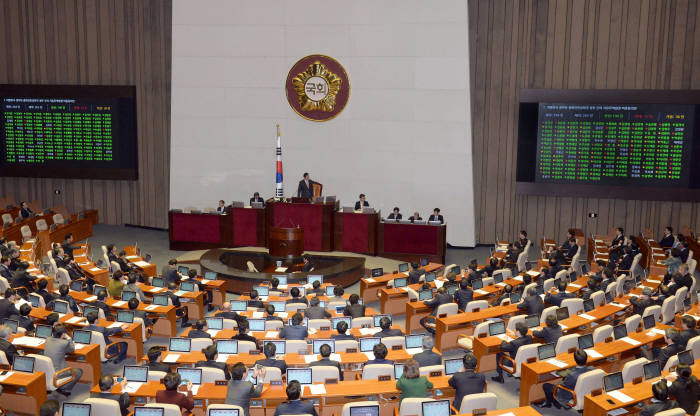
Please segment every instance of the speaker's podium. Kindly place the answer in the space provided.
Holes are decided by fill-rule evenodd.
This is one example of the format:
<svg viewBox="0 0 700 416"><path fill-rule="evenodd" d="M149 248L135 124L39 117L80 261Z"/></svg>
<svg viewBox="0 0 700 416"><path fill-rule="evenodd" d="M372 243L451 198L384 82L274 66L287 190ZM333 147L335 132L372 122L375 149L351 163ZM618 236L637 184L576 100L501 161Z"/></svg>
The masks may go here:
<svg viewBox="0 0 700 416"><path fill-rule="evenodd" d="M291 229L301 228L303 232L301 238L303 242L301 249L311 251L332 251L333 214L337 208L337 202L318 202L312 203L305 199L305 203L292 203L277 201L269 201L266 206L266 222L269 229L289 227ZM271 242L268 238L268 246L270 254L274 256Z"/></svg>
<svg viewBox="0 0 700 416"><path fill-rule="evenodd" d="M269 255L273 257L284 258L297 258L301 256L304 250L304 229L300 227L290 228L272 227L269 229L268 240Z"/></svg>

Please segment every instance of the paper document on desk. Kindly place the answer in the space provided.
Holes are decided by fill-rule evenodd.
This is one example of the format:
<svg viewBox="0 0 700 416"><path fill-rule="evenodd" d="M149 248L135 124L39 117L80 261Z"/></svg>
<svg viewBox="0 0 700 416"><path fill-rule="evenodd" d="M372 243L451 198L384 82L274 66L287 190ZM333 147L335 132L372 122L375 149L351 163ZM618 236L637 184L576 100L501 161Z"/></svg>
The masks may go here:
<svg viewBox="0 0 700 416"><path fill-rule="evenodd" d="M17 345L35 346L34 347L44 344L45 340L41 338L26 336L16 337L12 342L12 344Z"/></svg>
<svg viewBox="0 0 700 416"><path fill-rule="evenodd" d="M82 317L73 317L69 319L66 322L70 324L76 324L80 322L85 318Z"/></svg>
<svg viewBox="0 0 700 416"><path fill-rule="evenodd" d="M614 302L608 304L614 306L621 308L625 308L628 306L626 305Z"/></svg>
<svg viewBox="0 0 700 416"><path fill-rule="evenodd" d="M373 335L376 333L381 331L381 328L375 328L360 328L359 331L361 334L362 335Z"/></svg>
<svg viewBox="0 0 700 416"><path fill-rule="evenodd" d="M92 267L94 268L90 268L89 271L94 272L98 272L102 270L103 269L101 269L98 267Z"/></svg>
<svg viewBox="0 0 700 416"><path fill-rule="evenodd" d="M526 273L529 275L533 277L539 276L540 272L531 270L527 271Z"/></svg>
<svg viewBox="0 0 700 416"><path fill-rule="evenodd" d="M435 280L434 282L437 289L439 289L444 286L445 281L441 280Z"/></svg>
<svg viewBox="0 0 700 416"><path fill-rule="evenodd" d="M180 354L176 354L170 353L162 360L165 363L176 363L180 357Z"/></svg>
<svg viewBox="0 0 700 416"><path fill-rule="evenodd" d="M304 355L304 357L305 363L309 364L310 363L318 360L318 358L316 354L311 354L309 355Z"/></svg>
<svg viewBox="0 0 700 416"><path fill-rule="evenodd" d="M266 331L265 336L265 338L276 338L278 334L278 332L276 331Z"/></svg>
<svg viewBox="0 0 700 416"><path fill-rule="evenodd" d="M665 335L665 331L661 329L655 328L653 328L647 332L648 337L649 336L660 335Z"/></svg>
<svg viewBox="0 0 700 416"><path fill-rule="evenodd" d="M560 323L561 324L559 324L562 330L566 330L569 328L565 325Z"/></svg>
<svg viewBox="0 0 700 416"><path fill-rule="evenodd" d="M275 272L281 273L285 272L288 268L286 267L276 267L275 270Z"/></svg>
<svg viewBox="0 0 700 416"><path fill-rule="evenodd" d="M218 354L217 357L216 362L222 363L226 363L228 359L230 354Z"/></svg>
<svg viewBox="0 0 700 416"><path fill-rule="evenodd" d="M317 333L317 329L313 328L310 328L307 330L308 334L312 335Z"/></svg>
<svg viewBox="0 0 700 416"><path fill-rule="evenodd" d="M614 390L616 391L608 392L607 394L617 400L623 403L627 403L633 401L633 398L625 394L619 390Z"/></svg>
<svg viewBox="0 0 700 416"><path fill-rule="evenodd" d="M659 284L662 282L658 280L647 279L648 284L649 283L655 284Z"/></svg>
<svg viewBox="0 0 700 416"><path fill-rule="evenodd" d="M364 282L370 283L374 283L377 281L373 278L368 278L364 279L366 281Z"/></svg>
<svg viewBox="0 0 700 416"><path fill-rule="evenodd" d="M148 290L151 293L156 293L167 290L164 288L159 287L155 287Z"/></svg>
<svg viewBox="0 0 700 416"><path fill-rule="evenodd" d="M332 353L329 357L330 360L340 362L342 361L341 358L340 354L336 353Z"/></svg>
<svg viewBox="0 0 700 416"><path fill-rule="evenodd" d="M106 328L122 328L123 323L119 322L115 322L111 324Z"/></svg>
<svg viewBox="0 0 700 416"><path fill-rule="evenodd" d="M563 368L567 366L567 364L566 363L553 358L544 361L559 368Z"/></svg>
<svg viewBox="0 0 700 416"><path fill-rule="evenodd" d="M596 318L592 316L585 313L581 313L583 314L577 315L580 317L589 320L595 320Z"/></svg>
<svg viewBox="0 0 700 416"><path fill-rule="evenodd" d="M498 334L500 335L496 335L496 337L502 340L502 341L509 342L513 340L512 338L505 334Z"/></svg>
<svg viewBox="0 0 700 416"><path fill-rule="evenodd" d="M9 371L4 375L0 376L0 382L4 381L13 374L14 374L14 371Z"/></svg>
<svg viewBox="0 0 700 416"><path fill-rule="evenodd" d="M515 416L514 413L510 412L506 412L508 413L504 413L499 416Z"/></svg>
<svg viewBox="0 0 700 416"><path fill-rule="evenodd" d="M277 316L284 319L288 318L288 312L279 312L278 311Z"/></svg>
<svg viewBox="0 0 700 416"><path fill-rule="evenodd" d="M127 259L135 259L141 257L137 255L129 255L131 256L126 256Z"/></svg>
<svg viewBox="0 0 700 416"><path fill-rule="evenodd" d="M523 282L523 277L521 276L516 276L512 278L515 280L521 282Z"/></svg>
<svg viewBox="0 0 700 416"><path fill-rule="evenodd" d="M503 287L507 286L506 285L506 283L502 282L498 283L497 282L496 286Z"/></svg>
<svg viewBox="0 0 700 416"><path fill-rule="evenodd" d="M152 311L157 309L159 305L148 305L150 306L146 306L144 309L148 311Z"/></svg>
<svg viewBox="0 0 700 416"><path fill-rule="evenodd" d="M306 385L308 386L309 394L314 395L325 395L326 393L325 385L323 384L312 384L310 385Z"/></svg>
<svg viewBox="0 0 700 416"><path fill-rule="evenodd" d="M481 289L478 289L473 292L480 295L487 295L489 292L486 291Z"/></svg>
<svg viewBox="0 0 700 416"><path fill-rule="evenodd" d="M373 360L375 359L373 351L366 351L362 353L367 357L368 360Z"/></svg>
<svg viewBox="0 0 700 416"><path fill-rule="evenodd" d="M638 341L626 336L627 337L620 338L620 340L635 346L642 344L640 341Z"/></svg>
<svg viewBox="0 0 700 416"><path fill-rule="evenodd" d="M219 330L212 329L208 329L206 332L213 338L218 334Z"/></svg>
<svg viewBox="0 0 700 416"><path fill-rule="evenodd" d="M594 358L601 358L603 355L592 348L590 348L585 350L589 357Z"/></svg>
<svg viewBox="0 0 700 416"><path fill-rule="evenodd" d="M142 268L150 266L150 263L149 263L145 261L138 261L133 263L135 264L135 265Z"/></svg>
<svg viewBox="0 0 700 416"><path fill-rule="evenodd" d="M206 284L210 282L211 281L213 280L207 279L202 279L201 282L202 284Z"/></svg>
<svg viewBox="0 0 700 416"><path fill-rule="evenodd" d="M174 293L174 294L179 297L183 296L184 294L188 293L188 292L181 290L179 290Z"/></svg>
<svg viewBox="0 0 700 416"><path fill-rule="evenodd" d="M265 313L261 311L255 311L252 313L252 317L255 318L264 318L264 315Z"/></svg>
<svg viewBox="0 0 700 416"><path fill-rule="evenodd" d="M97 300L97 296L93 296L95 295L91 296L85 299L85 302L92 302L96 300Z"/></svg>
<svg viewBox="0 0 700 416"><path fill-rule="evenodd" d="M579 289L583 287L582 285L572 283L568 285L572 287L573 287L577 289Z"/></svg>
<svg viewBox="0 0 700 416"><path fill-rule="evenodd" d="M138 382L127 382L127 383L124 390L126 393L132 393L130 394L136 393L139 389L144 383Z"/></svg>
<svg viewBox="0 0 700 416"><path fill-rule="evenodd" d="M617 416L628 413L624 408L618 408L620 409L615 409L607 412L607 415L612 416Z"/></svg>
<svg viewBox="0 0 700 416"><path fill-rule="evenodd" d="M192 385L192 390L191 390L193 395L195 395L197 394L199 389L201 386L201 385L194 384L196 385Z"/></svg>
<svg viewBox="0 0 700 416"><path fill-rule="evenodd" d="M412 348L406 349L406 353L410 355L414 355L423 352L423 348L422 347L418 347L416 348Z"/></svg>
<svg viewBox="0 0 700 416"><path fill-rule="evenodd" d="M112 306L117 307L121 307L127 304L127 302L125 301L119 301L115 302Z"/></svg>
<svg viewBox="0 0 700 416"><path fill-rule="evenodd" d="M74 348L76 351L81 349L87 346L87 344L78 343L74 343Z"/></svg>

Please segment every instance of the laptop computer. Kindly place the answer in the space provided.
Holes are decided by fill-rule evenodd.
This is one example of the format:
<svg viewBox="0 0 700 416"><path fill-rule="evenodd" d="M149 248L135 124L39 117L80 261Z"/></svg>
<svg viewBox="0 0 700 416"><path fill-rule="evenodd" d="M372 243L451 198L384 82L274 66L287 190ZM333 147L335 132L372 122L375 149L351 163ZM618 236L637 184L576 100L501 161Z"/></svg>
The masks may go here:
<svg viewBox="0 0 700 416"><path fill-rule="evenodd" d="M450 416L450 400L436 400L434 401L426 401L422 403L422 416Z"/></svg>
<svg viewBox="0 0 700 416"><path fill-rule="evenodd" d="M561 321L569 318L569 312L568 307L561 307L556 310L556 316L558 321Z"/></svg>
<svg viewBox="0 0 700 416"><path fill-rule="evenodd" d="M429 264L429 259L427 257L424 257L420 258L420 264L421 266L425 266Z"/></svg>
<svg viewBox="0 0 700 416"><path fill-rule="evenodd" d="M391 323L392 316L388 314L378 314L373 317L374 323L374 327L380 327L380 323L382 318L387 317L390 321Z"/></svg>
<svg viewBox="0 0 700 416"><path fill-rule="evenodd" d="M129 301L133 298L135 298L137 297L136 292L132 291L122 291L121 300L128 302Z"/></svg>
<svg viewBox="0 0 700 416"><path fill-rule="evenodd" d="M472 280L472 289L474 290L478 290L483 288L483 280L481 279L475 279L477 280Z"/></svg>
<svg viewBox="0 0 700 416"><path fill-rule="evenodd" d="M540 320L538 316L536 315L528 315L525 319L525 323L528 328L538 327L540 324Z"/></svg>
<svg viewBox="0 0 700 416"><path fill-rule="evenodd" d="M186 384L188 380L194 385L202 385L202 368L190 368L178 367L177 372L181 377L181 384Z"/></svg>
<svg viewBox="0 0 700 416"><path fill-rule="evenodd" d="M285 312L286 310L286 305L285 301L272 301L267 303L273 305L275 312Z"/></svg>
<svg viewBox="0 0 700 416"><path fill-rule="evenodd" d="M187 338L170 338L169 341L169 348L168 348L170 352L191 352L191 339Z"/></svg>
<svg viewBox="0 0 700 416"><path fill-rule="evenodd" d="M489 336L494 336L498 335L505 334L505 322L500 321L502 322L494 322L489 324L488 326Z"/></svg>
<svg viewBox="0 0 700 416"><path fill-rule="evenodd" d="M366 338L361 338L359 339L360 343L360 351L363 352L368 352L373 351L374 346L380 343L381 341L382 340L378 337L364 337Z"/></svg>
<svg viewBox="0 0 700 416"><path fill-rule="evenodd" d="M396 380L400 379L403 374L404 368L405 368L405 364L403 363L395 363L393 364L394 368L394 377Z"/></svg>
<svg viewBox="0 0 700 416"><path fill-rule="evenodd" d="M694 361L692 350L686 350L678 354L678 360L679 364L693 365Z"/></svg>
<svg viewBox="0 0 700 416"><path fill-rule="evenodd" d="M542 345L541 345L537 347L538 360L542 361L545 360L552 358L556 356L555 349L555 343L550 343Z"/></svg>
<svg viewBox="0 0 700 416"><path fill-rule="evenodd" d="M656 322L655 320L655 316L653 315L647 315L642 318L643 320L643 326L645 330L647 330L655 327Z"/></svg>
<svg viewBox="0 0 700 416"><path fill-rule="evenodd" d="M624 385L622 376L622 372L617 372L604 376L603 380L605 391L608 393L617 390L621 389Z"/></svg>
<svg viewBox="0 0 700 416"><path fill-rule="evenodd" d="M148 372L149 368L146 366L139 366L125 365L123 371L123 375L124 379L128 382L135 382L144 383L148 381Z"/></svg>
<svg viewBox="0 0 700 416"><path fill-rule="evenodd" d="M338 329L337 328L338 323L342 322L346 322L348 329L352 328L352 318L350 317L334 317L336 318L331 318L331 325L333 329L334 330Z"/></svg>
<svg viewBox="0 0 700 416"><path fill-rule="evenodd" d="M41 338L47 338L52 335L52 327L48 325L42 325L38 324L35 328L35 336Z"/></svg>
<svg viewBox="0 0 700 416"><path fill-rule="evenodd" d="M60 314L64 314L68 313L68 303L64 301L60 300L56 300L55 302L54 300L54 311Z"/></svg>
<svg viewBox="0 0 700 416"><path fill-rule="evenodd" d="M265 331L265 319L249 319L248 322L250 331L256 332L260 332Z"/></svg>
<svg viewBox="0 0 700 416"><path fill-rule="evenodd" d="M32 357L16 355L13 364L13 370L23 372L30 373L34 373L35 359L36 358Z"/></svg>
<svg viewBox="0 0 700 416"><path fill-rule="evenodd" d="M240 312L245 312L247 309L247 301L243 300L233 300L229 302L231 303L231 311Z"/></svg>
<svg viewBox="0 0 700 416"><path fill-rule="evenodd" d="M258 286L254 286L253 289L254 290L257 292L258 296L262 297L269 296L269 289L271 289L267 286L263 286L262 285Z"/></svg>
<svg viewBox="0 0 700 416"><path fill-rule="evenodd" d="M84 403L74 403L64 402L62 406L62 410L61 415L64 416L90 416L91 412L91 405Z"/></svg>
<svg viewBox="0 0 700 416"><path fill-rule="evenodd" d="M625 324L621 324L614 327L613 330L614 340L618 340L622 338L627 337L627 329Z"/></svg>
<svg viewBox="0 0 700 416"><path fill-rule="evenodd" d="M222 330L223 328L223 318L213 317L208 317L204 318L206 319L208 329L213 330Z"/></svg>
<svg viewBox="0 0 700 416"><path fill-rule="evenodd" d="M77 292L82 292L83 284L83 282L79 280L75 280L77 281L71 281L70 286L70 290Z"/></svg>
<svg viewBox="0 0 700 416"><path fill-rule="evenodd" d="M163 407L134 407L133 416L164 416L164 411L165 411Z"/></svg>
<svg viewBox="0 0 700 416"><path fill-rule="evenodd" d="M77 330L77 329L73 331L73 341L76 343L88 345L91 344L91 335L92 335L91 331L79 330Z"/></svg>
<svg viewBox="0 0 700 416"><path fill-rule="evenodd" d="M154 277L151 282L151 285L155 287L165 287L165 282L163 278L159 277Z"/></svg>
<svg viewBox="0 0 700 416"><path fill-rule="evenodd" d="M463 366L463 360L458 358L456 359L448 359L444 360L444 363L445 375L451 375L458 372L462 370Z"/></svg>
<svg viewBox="0 0 700 416"><path fill-rule="evenodd" d="M349 416L379 416L379 405L368 405L364 406L354 406L350 408Z"/></svg>
<svg viewBox="0 0 700 416"><path fill-rule="evenodd" d="M509 297L510 299L510 303L513 304L520 302L522 297L520 292L513 292L515 293L511 293Z"/></svg>
<svg viewBox="0 0 700 416"><path fill-rule="evenodd" d="M131 324L134 322L134 312L132 311L121 311L121 310L117 312L117 321L120 322L124 323Z"/></svg>
<svg viewBox="0 0 700 416"><path fill-rule="evenodd" d="M227 339L225 340L215 340L218 355L229 354L238 354L238 340Z"/></svg>
<svg viewBox="0 0 700 416"><path fill-rule="evenodd" d="M406 287L408 284L408 278L406 277L402 277L404 278L395 278L394 281L394 286L395 288L399 288Z"/></svg>
<svg viewBox="0 0 700 416"><path fill-rule="evenodd" d="M291 381L296 380L302 385L312 384L312 368L288 368L286 372L286 379L288 384Z"/></svg>
<svg viewBox="0 0 700 416"><path fill-rule="evenodd" d="M384 274L383 269L384 268L373 268L375 269L371 269L371 276L374 277L379 277L383 275Z"/></svg>
<svg viewBox="0 0 700 416"><path fill-rule="evenodd" d="M434 272L429 272L425 273L425 281L428 283L435 281L436 277L436 273Z"/></svg>
<svg viewBox="0 0 700 416"><path fill-rule="evenodd" d="M153 304L159 306L168 306L169 302L169 295L167 294L154 294L153 297Z"/></svg>
<svg viewBox="0 0 700 416"><path fill-rule="evenodd" d="M3 322L4 325L6 325L11 328L12 332L13 333L17 333L17 331L19 324L17 320L5 319Z"/></svg>
<svg viewBox="0 0 700 416"><path fill-rule="evenodd" d="M194 282L190 282L182 282L180 285L180 290L187 292L191 292L195 291L195 286Z"/></svg>
<svg viewBox="0 0 700 416"><path fill-rule="evenodd" d="M643 365L644 379L647 380L653 379L661 376L661 370L659 361L655 360Z"/></svg>
<svg viewBox="0 0 700 416"><path fill-rule="evenodd" d="M331 353L335 353L335 344L333 339L312 339L313 354L319 354L321 346L327 344L331 349Z"/></svg>
<svg viewBox="0 0 700 416"><path fill-rule="evenodd" d="M595 309L595 306L593 300L589 298L590 299L584 300L583 304L584 312L589 312Z"/></svg>
<svg viewBox="0 0 700 416"><path fill-rule="evenodd" d="M204 274L204 279L207 280L216 280L217 278L217 273L213 271L206 271Z"/></svg>
<svg viewBox="0 0 700 416"><path fill-rule="evenodd" d="M579 349L584 350L590 348L592 348L594 345L592 334L588 334L580 336L579 335L578 341L578 345Z"/></svg>
<svg viewBox="0 0 700 416"><path fill-rule="evenodd" d="M409 267L408 263L400 263L398 266L398 270L400 273L404 273L409 271Z"/></svg>
<svg viewBox="0 0 700 416"><path fill-rule="evenodd" d="M415 335L406 335L405 337L405 341L406 349L421 348L422 350L422 347L423 335L417 335L413 334Z"/></svg>

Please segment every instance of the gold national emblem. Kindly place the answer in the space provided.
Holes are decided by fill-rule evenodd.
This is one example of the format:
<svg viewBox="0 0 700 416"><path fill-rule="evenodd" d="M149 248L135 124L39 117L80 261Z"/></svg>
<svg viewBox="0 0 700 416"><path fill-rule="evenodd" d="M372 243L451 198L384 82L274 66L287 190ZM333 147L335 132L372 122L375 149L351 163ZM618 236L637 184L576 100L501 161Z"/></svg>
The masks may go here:
<svg viewBox="0 0 700 416"><path fill-rule="evenodd" d="M350 85L347 73L340 63L330 57L323 55L310 55L299 60L289 71L286 84L287 100L292 109L302 117L312 121L327 121L337 116L345 107L349 98Z"/></svg>

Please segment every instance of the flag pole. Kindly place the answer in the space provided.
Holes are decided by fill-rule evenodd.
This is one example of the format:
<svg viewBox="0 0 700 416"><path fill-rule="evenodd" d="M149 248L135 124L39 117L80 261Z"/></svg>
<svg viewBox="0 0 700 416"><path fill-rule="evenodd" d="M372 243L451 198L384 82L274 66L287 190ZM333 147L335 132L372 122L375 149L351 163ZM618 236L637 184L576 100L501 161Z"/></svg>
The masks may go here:
<svg viewBox="0 0 700 416"><path fill-rule="evenodd" d="M276 162L276 185L275 200L281 200L284 198L283 183L283 171L282 158L281 141L280 128L279 124L276 124L277 134Z"/></svg>

